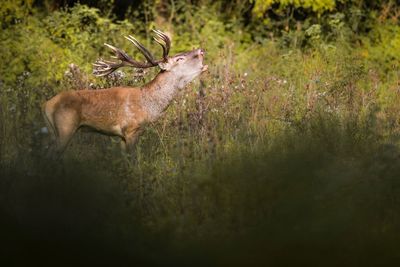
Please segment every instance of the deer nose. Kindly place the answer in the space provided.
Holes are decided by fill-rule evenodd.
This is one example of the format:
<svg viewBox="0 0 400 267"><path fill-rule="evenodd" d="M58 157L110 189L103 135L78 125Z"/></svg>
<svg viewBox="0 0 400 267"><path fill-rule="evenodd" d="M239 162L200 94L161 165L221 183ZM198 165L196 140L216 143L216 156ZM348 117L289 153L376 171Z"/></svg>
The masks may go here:
<svg viewBox="0 0 400 267"><path fill-rule="evenodd" d="M205 50L200 48L201 49L197 49L199 50L199 55L204 55L205 54Z"/></svg>

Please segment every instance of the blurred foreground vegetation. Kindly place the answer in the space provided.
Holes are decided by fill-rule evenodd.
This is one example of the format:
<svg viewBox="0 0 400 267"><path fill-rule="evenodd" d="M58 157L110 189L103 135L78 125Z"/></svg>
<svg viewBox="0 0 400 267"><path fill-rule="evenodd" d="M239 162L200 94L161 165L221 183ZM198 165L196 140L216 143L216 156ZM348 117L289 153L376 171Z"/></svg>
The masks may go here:
<svg viewBox="0 0 400 267"><path fill-rule="evenodd" d="M0 8L0 204L2 252L17 264L61 265L102 263L115 266L127 264L140 266L169 264L209 266L232 265L324 265L373 266L398 262L400 255L397 247L400 240L400 152L398 147L400 126L400 42L399 9L396 1L329 0L177 1L23 1L4 0ZM198 47L205 48L209 72L183 90L160 121L149 126L139 140L134 163L119 153L119 139L87 133L78 133L68 147L62 162L52 162L44 157L51 142L45 131L40 111L40 104L60 91L88 88L98 90L116 85L138 86L153 78L158 70L152 70L138 78L134 70L124 69L102 80L91 75L91 64L100 56L109 56L103 42L115 44L134 56L140 56L122 36L133 34L159 56L161 51L151 40L151 28L158 28L168 32L173 39L172 54Z"/></svg>

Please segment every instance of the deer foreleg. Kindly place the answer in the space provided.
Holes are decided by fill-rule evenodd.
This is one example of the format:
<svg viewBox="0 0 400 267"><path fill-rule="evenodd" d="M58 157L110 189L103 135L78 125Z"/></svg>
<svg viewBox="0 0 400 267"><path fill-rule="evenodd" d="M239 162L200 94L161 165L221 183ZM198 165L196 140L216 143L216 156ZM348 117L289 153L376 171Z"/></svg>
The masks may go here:
<svg viewBox="0 0 400 267"><path fill-rule="evenodd" d="M129 155L134 155L135 151L135 149L138 138L142 132L142 130L138 129L134 129L136 130L130 131L125 133L123 141L121 144L122 149L127 153L131 154Z"/></svg>

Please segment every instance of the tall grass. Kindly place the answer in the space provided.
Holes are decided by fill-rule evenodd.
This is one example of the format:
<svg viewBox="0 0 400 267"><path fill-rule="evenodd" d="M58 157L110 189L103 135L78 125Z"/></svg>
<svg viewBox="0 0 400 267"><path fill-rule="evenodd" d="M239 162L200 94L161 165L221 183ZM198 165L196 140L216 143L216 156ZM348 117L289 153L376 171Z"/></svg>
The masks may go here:
<svg viewBox="0 0 400 267"><path fill-rule="evenodd" d="M397 242L399 237L398 195L400 167L398 147L387 142L365 121L351 120L345 121L332 114L323 114L296 128L285 129L280 134L250 150L244 147L202 160L189 160L183 155L173 155L170 169L159 170L167 161L158 159L151 164L142 159L133 167L109 162L112 156L82 159L69 156L63 163L43 161L39 158L34 159L31 166L16 163L1 168L1 193L2 235L8 260L45 264L72 264L76 262L91 263L155 265L176 264L221 265L232 264L283 265L290 264L355 265L370 265L394 263L398 260ZM173 162L180 159L185 162Z"/></svg>

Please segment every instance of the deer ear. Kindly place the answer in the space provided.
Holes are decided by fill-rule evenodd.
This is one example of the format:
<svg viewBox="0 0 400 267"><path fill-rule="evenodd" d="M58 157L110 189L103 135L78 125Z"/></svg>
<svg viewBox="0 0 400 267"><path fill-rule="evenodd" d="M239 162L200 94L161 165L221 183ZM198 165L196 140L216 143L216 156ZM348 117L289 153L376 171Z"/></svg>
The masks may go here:
<svg viewBox="0 0 400 267"><path fill-rule="evenodd" d="M158 63L158 66L163 70L167 71L171 69L172 65L171 63L167 61L168 62L162 62Z"/></svg>

